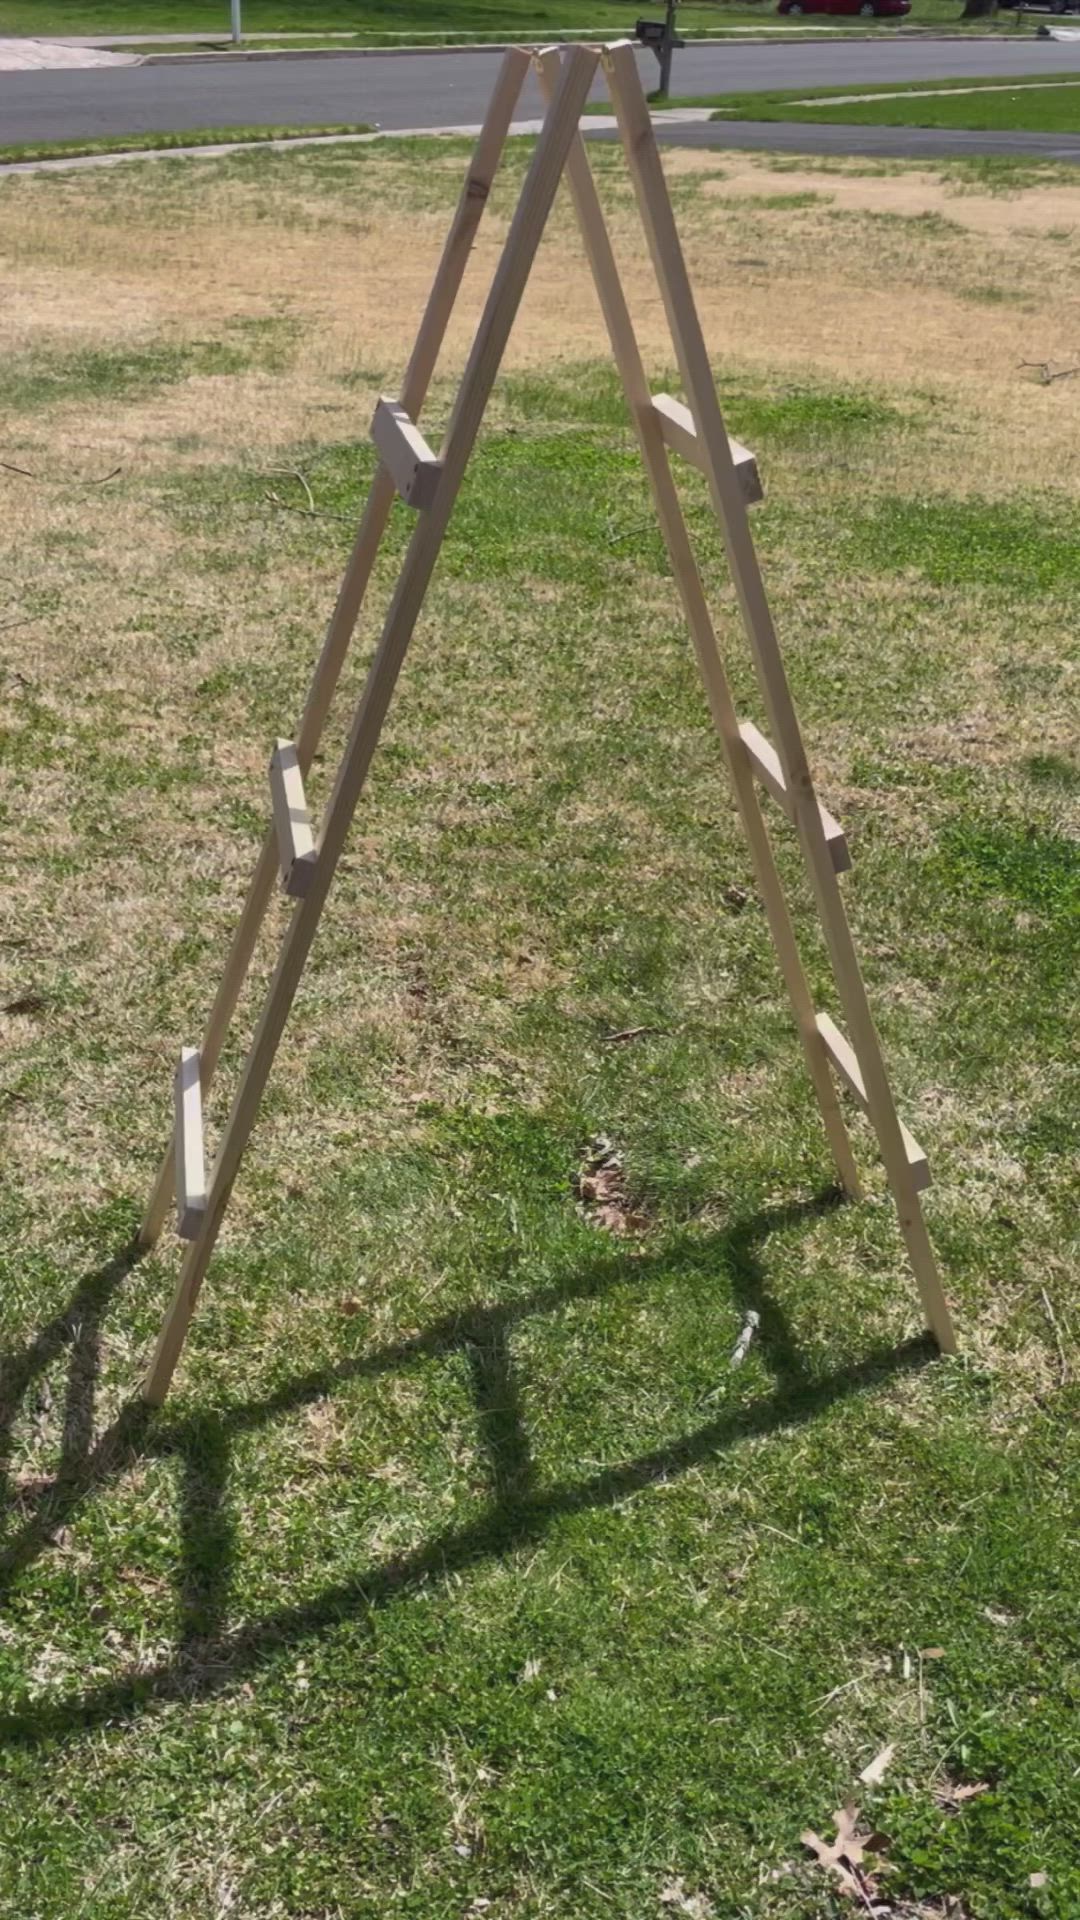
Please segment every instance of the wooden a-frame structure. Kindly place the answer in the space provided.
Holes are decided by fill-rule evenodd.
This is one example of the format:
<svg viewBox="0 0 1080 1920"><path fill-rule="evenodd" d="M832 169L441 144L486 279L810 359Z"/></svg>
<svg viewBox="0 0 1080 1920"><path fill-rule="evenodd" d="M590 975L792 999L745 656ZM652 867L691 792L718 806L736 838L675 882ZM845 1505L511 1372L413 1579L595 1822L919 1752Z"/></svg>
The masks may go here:
<svg viewBox="0 0 1080 1920"><path fill-rule="evenodd" d="M534 59L547 111L438 456L427 447L417 422L531 58L520 48L506 54L474 152L398 401L380 400L371 428L380 458L294 742L279 740L269 766L274 822L263 846L200 1049L184 1049L176 1076L174 1128L139 1233L144 1247L156 1242L174 1194L179 1234L190 1244L143 1388L148 1403L161 1404L171 1381L287 1017L312 943L559 181L566 176L712 715L722 743L772 936L840 1181L853 1198L861 1189L833 1075L855 1096L875 1130L927 1321L941 1349L955 1351L954 1333L918 1197L930 1178L925 1154L898 1118L840 892L838 873L850 864L842 830L817 800L749 526L747 504L760 496L754 459L726 434L632 44L622 42L603 48L548 49ZM608 82L687 401L653 395L648 385L578 121L599 64ZM303 790L397 493L418 515L318 835L312 827ZM737 717L668 457L676 453L704 472L719 522L772 738ZM274 886L280 880L295 906L208 1180L204 1170L202 1099L213 1077ZM760 784L796 826L851 1039L814 1007L758 797Z"/></svg>

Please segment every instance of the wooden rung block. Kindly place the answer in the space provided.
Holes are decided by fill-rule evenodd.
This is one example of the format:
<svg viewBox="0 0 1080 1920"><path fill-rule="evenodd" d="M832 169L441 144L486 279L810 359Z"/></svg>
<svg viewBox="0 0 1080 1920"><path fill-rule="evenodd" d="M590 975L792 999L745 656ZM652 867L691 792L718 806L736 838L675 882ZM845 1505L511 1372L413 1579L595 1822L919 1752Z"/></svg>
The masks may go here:
<svg viewBox="0 0 1080 1920"><path fill-rule="evenodd" d="M856 1055L850 1044L827 1014L820 1013L815 1016L817 1027L833 1066L865 1112L870 1113L862 1072ZM924 1190L931 1185L931 1173L926 1154L910 1132L901 1121L900 1129L907 1158L916 1189Z"/></svg>
<svg viewBox="0 0 1080 1920"><path fill-rule="evenodd" d="M317 857L310 814L307 806L302 776L295 745L291 740L278 739L270 763L270 783L281 870L285 891L297 899L307 894Z"/></svg>
<svg viewBox="0 0 1080 1920"><path fill-rule="evenodd" d="M412 507L422 509L431 506L442 469L441 464L404 408L396 400L383 396L378 402L372 421L371 436L401 498Z"/></svg>
<svg viewBox="0 0 1080 1920"><path fill-rule="evenodd" d="M706 463L690 410L685 404L666 394L653 396L653 409L660 423L665 442L670 449L701 470L706 472ZM746 504L754 504L765 498L755 455L729 435L728 444Z"/></svg>
<svg viewBox="0 0 1080 1920"><path fill-rule="evenodd" d="M182 1051L174 1082L175 1120L174 1124L175 1188L178 1235L190 1241L196 1238L204 1218L207 1202L204 1152L200 1052L186 1046Z"/></svg>
<svg viewBox="0 0 1080 1920"><path fill-rule="evenodd" d="M753 723L745 722L740 725L739 731L756 775L794 823L794 811L777 751ZM852 863L843 828L831 813L818 801L818 811L834 870L838 873L848 870Z"/></svg>

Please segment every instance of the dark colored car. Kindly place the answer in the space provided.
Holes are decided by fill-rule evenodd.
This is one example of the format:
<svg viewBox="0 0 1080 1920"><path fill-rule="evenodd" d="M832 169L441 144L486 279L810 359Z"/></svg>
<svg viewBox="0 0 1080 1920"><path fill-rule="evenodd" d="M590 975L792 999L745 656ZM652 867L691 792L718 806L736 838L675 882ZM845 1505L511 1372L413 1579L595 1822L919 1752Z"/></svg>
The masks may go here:
<svg viewBox="0 0 1080 1920"><path fill-rule="evenodd" d="M870 17L881 16L896 17L905 15L910 12L911 0L779 0L777 11L781 14L796 16L807 14L819 14Z"/></svg>

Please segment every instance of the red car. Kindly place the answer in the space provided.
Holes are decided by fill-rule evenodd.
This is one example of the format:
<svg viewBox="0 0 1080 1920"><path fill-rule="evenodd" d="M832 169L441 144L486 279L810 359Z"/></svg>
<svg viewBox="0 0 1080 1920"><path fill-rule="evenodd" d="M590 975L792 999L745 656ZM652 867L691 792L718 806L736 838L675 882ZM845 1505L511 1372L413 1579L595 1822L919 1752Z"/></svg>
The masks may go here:
<svg viewBox="0 0 1080 1920"><path fill-rule="evenodd" d="M819 14L870 17L881 16L896 17L909 14L912 0L779 0L777 11L781 14L795 16L806 14Z"/></svg>

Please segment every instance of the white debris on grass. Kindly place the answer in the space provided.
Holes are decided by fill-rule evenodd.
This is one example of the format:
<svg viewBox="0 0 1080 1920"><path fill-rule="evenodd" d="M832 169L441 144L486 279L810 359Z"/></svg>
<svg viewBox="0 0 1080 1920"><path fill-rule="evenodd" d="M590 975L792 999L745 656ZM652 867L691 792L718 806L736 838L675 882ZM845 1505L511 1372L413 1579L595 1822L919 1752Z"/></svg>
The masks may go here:
<svg viewBox="0 0 1080 1920"><path fill-rule="evenodd" d="M755 1333L760 1323L760 1315L755 1311L751 1310L746 1312L743 1325L731 1357L730 1364L733 1368L739 1366L746 1357Z"/></svg>

